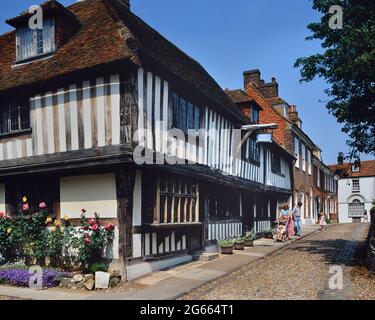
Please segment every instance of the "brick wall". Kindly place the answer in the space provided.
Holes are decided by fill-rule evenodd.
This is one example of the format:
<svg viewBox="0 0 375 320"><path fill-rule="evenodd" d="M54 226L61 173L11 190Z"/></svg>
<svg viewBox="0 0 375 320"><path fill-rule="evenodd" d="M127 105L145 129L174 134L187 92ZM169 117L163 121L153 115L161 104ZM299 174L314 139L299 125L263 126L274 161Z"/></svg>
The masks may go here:
<svg viewBox="0 0 375 320"><path fill-rule="evenodd" d="M277 142L287 148L289 152L293 153L293 146L290 150L290 142L286 138L288 135L287 131L289 131L290 125L281 114L280 114L275 110L267 99L250 83L245 90L248 94L257 104L261 106L263 110L260 113L260 117L259 122L264 124L267 123L276 123L279 127L275 130L273 130L273 136Z"/></svg>

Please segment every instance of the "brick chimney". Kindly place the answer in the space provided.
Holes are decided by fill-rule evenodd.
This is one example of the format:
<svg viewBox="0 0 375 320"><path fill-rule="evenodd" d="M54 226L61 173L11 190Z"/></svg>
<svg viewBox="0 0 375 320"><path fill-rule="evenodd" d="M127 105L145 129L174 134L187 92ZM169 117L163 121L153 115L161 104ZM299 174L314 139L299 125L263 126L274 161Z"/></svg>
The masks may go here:
<svg viewBox="0 0 375 320"><path fill-rule="evenodd" d="M299 119L296 105L290 105L289 110L289 120L296 124L298 124L299 123Z"/></svg>
<svg viewBox="0 0 375 320"><path fill-rule="evenodd" d="M265 97L268 98L278 97L279 95L279 86L276 80L277 79L273 77L271 83L265 83L264 80L261 80L260 85L260 90Z"/></svg>
<svg viewBox="0 0 375 320"><path fill-rule="evenodd" d="M261 73L259 69L255 69L246 71L243 72L244 86L245 91L246 89L246 88L250 83L251 82L258 87L260 86L260 77Z"/></svg>

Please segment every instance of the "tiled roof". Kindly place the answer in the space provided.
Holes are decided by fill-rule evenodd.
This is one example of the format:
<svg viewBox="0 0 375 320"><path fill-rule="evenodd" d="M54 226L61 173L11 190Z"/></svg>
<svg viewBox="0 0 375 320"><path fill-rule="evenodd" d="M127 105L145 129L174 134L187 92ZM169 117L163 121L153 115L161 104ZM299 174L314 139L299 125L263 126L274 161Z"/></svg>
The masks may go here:
<svg viewBox="0 0 375 320"><path fill-rule="evenodd" d="M281 98L279 97L270 97L272 98L268 98L269 102L274 106L282 104L287 104L287 102Z"/></svg>
<svg viewBox="0 0 375 320"><path fill-rule="evenodd" d="M96 1L86 1L77 3L68 8L73 13L78 17L84 27L64 45L58 49L52 57L47 59L41 60L18 66L14 66L16 50L15 49L15 32L10 32L0 37L0 91L45 81L57 77L65 75L71 72L87 69L99 65L122 59L130 58L133 54L126 45L118 32L118 28L106 9L102 1Z"/></svg>
<svg viewBox="0 0 375 320"><path fill-rule="evenodd" d="M225 91L230 98L231 98L234 103L241 103L254 101L246 92L240 89L232 90L226 89Z"/></svg>
<svg viewBox="0 0 375 320"><path fill-rule="evenodd" d="M66 8L78 17L83 26L79 32L55 53L52 57L23 65L14 66L15 58L15 31L0 36L0 93L6 90L48 81L53 78L59 78L73 72L84 70L118 61L131 60L139 64L139 57L146 56L166 69L180 79L186 82L195 89L198 90L210 100L219 105L240 121L246 121L238 108L216 82L201 65L171 43L130 11L120 5L114 0L85 0Z"/></svg>
<svg viewBox="0 0 375 320"><path fill-rule="evenodd" d="M360 164L360 171L358 172L354 172L352 171L352 167L354 164L345 163L341 165L329 165L328 167L334 172L338 172L342 174L346 177L368 177L375 176L375 160L372 160L368 161L361 161Z"/></svg>

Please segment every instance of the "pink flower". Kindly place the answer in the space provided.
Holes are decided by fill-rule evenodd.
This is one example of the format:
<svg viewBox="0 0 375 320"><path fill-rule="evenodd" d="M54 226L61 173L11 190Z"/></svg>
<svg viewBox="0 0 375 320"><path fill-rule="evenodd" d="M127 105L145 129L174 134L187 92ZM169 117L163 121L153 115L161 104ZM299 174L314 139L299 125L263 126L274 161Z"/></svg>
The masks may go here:
<svg viewBox="0 0 375 320"><path fill-rule="evenodd" d="M111 223L107 224L106 224L104 228L105 228L106 231L110 231L115 229L115 225Z"/></svg>
<svg viewBox="0 0 375 320"><path fill-rule="evenodd" d="M91 226L91 229L94 231L98 231L99 229L99 228L98 224L95 224Z"/></svg>
<svg viewBox="0 0 375 320"><path fill-rule="evenodd" d="M90 244L91 243L91 239L89 237L88 235L87 238L86 236L84 240L86 244Z"/></svg>
<svg viewBox="0 0 375 320"><path fill-rule="evenodd" d="M39 208L42 209L46 208L46 204L43 202L42 202L39 204Z"/></svg>
<svg viewBox="0 0 375 320"><path fill-rule="evenodd" d="M0 218L5 218L6 216L7 215L3 212L0 212Z"/></svg>
<svg viewBox="0 0 375 320"><path fill-rule="evenodd" d="M92 225L96 224L96 219L90 219L89 222L90 225Z"/></svg>
<svg viewBox="0 0 375 320"><path fill-rule="evenodd" d="M22 205L22 209L24 212L29 210L29 205L26 203Z"/></svg>

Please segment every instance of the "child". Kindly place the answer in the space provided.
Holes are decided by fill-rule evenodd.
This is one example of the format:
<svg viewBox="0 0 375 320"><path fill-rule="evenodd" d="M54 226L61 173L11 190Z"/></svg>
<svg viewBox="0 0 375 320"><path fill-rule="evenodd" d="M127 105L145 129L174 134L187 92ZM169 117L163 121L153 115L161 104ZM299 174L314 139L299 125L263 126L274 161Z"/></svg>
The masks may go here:
<svg viewBox="0 0 375 320"><path fill-rule="evenodd" d="M319 220L320 230L323 231L324 229L324 225L326 225L326 217L324 213L322 212L320 215L320 222Z"/></svg>

